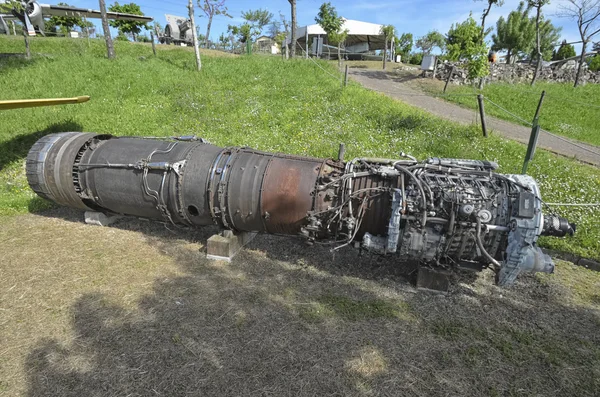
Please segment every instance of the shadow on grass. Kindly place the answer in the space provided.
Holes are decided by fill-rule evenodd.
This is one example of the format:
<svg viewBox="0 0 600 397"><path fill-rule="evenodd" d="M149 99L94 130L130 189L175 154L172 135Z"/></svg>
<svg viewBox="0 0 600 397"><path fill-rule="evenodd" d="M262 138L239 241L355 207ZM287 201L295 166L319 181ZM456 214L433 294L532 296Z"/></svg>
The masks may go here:
<svg viewBox="0 0 600 397"><path fill-rule="evenodd" d="M600 338L596 331L600 322L597 312L566 306L563 293L528 276L513 289L488 288L482 293L462 285L446 297L414 291L403 282L387 277L366 281L337 274L348 265L359 269L366 265L355 256L342 253L331 263L320 249L301 250L292 240L260 235L229 264L207 261L202 254L181 248L181 238L196 241L208 237L215 229L171 232L156 223L130 221L118 223L119 228L146 233L148 244L173 257L185 275L155 280L152 292L141 298L133 312L111 302L110 296L93 293L84 295L70 308L73 342L65 344L56 340L43 340L29 353L25 364L29 396L52 395L70 396L93 395L236 395L474 395L594 395L600 386ZM58 217L76 221L80 215L67 211ZM305 260L306 251L315 256Z"/></svg>
<svg viewBox="0 0 600 397"><path fill-rule="evenodd" d="M81 131L83 126L71 120L53 124L52 124L44 130L31 133L18 135L6 141L0 142L0 171L6 166L14 161L22 159L26 157L33 144L42 137L48 134L62 132Z"/></svg>

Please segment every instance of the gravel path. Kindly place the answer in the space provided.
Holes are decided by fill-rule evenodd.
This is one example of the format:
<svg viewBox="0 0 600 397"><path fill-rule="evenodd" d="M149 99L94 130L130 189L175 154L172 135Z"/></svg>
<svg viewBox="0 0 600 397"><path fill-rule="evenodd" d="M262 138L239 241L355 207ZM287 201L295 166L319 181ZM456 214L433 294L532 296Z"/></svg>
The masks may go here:
<svg viewBox="0 0 600 397"><path fill-rule="evenodd" d="M478 115L476 111L459 106L425 94L421 91L416 90L403 83L391 78L382 71L350 69L350 77L369 89L380 92L395 99L402 101L425 110L437 116L464 124L471 124L477 121ZM600 147L583 143L562 137L558 137L542 131L538 140L538 146L558 154L575 158L581 161L595 165L600 167ZM515 124L489 116L486 116L487 128L505 137L527 144L531 132L531 128Z"/></svg>

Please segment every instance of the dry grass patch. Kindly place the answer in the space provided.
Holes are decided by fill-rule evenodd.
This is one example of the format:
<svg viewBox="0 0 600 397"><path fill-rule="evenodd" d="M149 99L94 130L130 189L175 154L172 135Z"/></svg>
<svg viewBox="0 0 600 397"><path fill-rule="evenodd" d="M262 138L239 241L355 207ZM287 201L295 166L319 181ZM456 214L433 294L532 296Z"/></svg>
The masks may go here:
<svg viewBox="0 0 600 397"><path fill-rule="evenodd" d="M499 289L491 284L491 273L459 275L447 297L415 290L408 282L410 269L404 269L392 260L363 256L350 249L333 256L319 246L308 249L298 240L260 235L230 263L206 261L201 249L214 229L169 231L161 224L126 219L108 229L84 225L78 212L56 209L44 215L0 218L0 249L4 257L0 267L0 394L37 396L128 395L414 395L419 396L474 395L594 395L600 388L600 341L597 331L600 321L600 304L577 296L593 296L598 276L559 264L557 276L523 278L513 289ZM582 288L581 295L573 294L574 284Z"/></svg>

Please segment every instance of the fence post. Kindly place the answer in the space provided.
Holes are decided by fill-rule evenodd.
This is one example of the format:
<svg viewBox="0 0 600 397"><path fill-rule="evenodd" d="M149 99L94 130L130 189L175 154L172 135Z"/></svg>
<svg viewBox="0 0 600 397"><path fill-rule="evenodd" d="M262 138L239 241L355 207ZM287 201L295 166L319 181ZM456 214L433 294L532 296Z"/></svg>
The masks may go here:
<svg viewBox="0 0 600 397"><path fill-rule="evenodd" d="M436 56L434 60L434 65L433 70L432 79L435 79L435 77L437 70L437 66L438 60Z"/></svg>
<svg viewBox="0 0 600 397"><path fill-rule="evenodd" d="M345 68L344 78L343 85L344 87L347 86L348 80L348 73L349 67L346 63Z"/></svg>
<svg viewBox="0 0 600 397"><path fill-rule="evenodd" d="M152 46L152 48L154 56L156 56L156 52L155 43L154 34L152 30L150 31Z"/></svg>
<svg viewBox="0 0 600 397"><path fill-rule="evenodd" d="M23 29L24 41L25 39L26 55L27 59L30 59L31 55L30 50L30 45L27 32L26 29Z"/></svg>
<svg viewBox="0 0 600 397"><path fill-rule="evenodd" d="M522 170L522 174L526 174L529 162L534 158L535 152L540 131L539 120L541 109L546 93L544 89L541 95L536 112L534 116L532 130L525 157Z"/></svg>
<svg viewBox="0 0 600 397"><path fill-rule="evenodd" d="M483 136L486 137L488 136L487 131L485 116L484 103L484 97L482 94L478 94L478 96L477 96L481 121Z"/></svg>
<svg viewBox="0 0 600 397"><path fill-rule="evenodd" d="M450 73L447 78L445 84L444 88L443 93L446 93L447 88L450 81L453 75L455 70L455 66L452 66Z"/></svg>
<svg viewBox="0 0 600 397"><path fill-rule="evenodd" d="M346 150L346 147L344 143L340 143L339 145L338 156L338 161L344 161L345 154Z"/></svg>

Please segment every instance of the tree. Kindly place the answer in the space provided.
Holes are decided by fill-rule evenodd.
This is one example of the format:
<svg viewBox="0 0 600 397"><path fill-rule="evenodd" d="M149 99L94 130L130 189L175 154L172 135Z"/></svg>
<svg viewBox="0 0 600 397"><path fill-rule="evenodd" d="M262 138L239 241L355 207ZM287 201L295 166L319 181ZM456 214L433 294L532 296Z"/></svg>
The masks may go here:
<svg viewBox="0 0 600 397"><path fill-rule="evenodd" d="M599 52L600 52L600 42L595 42L592 47L592 51Z"/></svg>
<svg viewBox="0 0 600 397"><path fill-rule="evenodd" d="M443 51L445 47L446 40L444 36L439 32L434 30L429 32L428 34L420 38L416 42L416 47L421 49L423 54L426 55L430 54L434 47L438 47Z"/></svg>
<svg viewBox="0 0 600 397"><path fill-rule="evenodd" d="M231 18L233 17L227 12L228 10L224 4L226 0L198 0L198 5L202 10L208 19L206 36L205 43L205 47L208 48L209 44L210 33L212 22L214 16L222 15Z"/></svg>
<svg viewBox="0 0 600 397"><path fill-rule="evenodd" d="M511 12L506 20L501 16L496 25L496 33L492 35L492 39L493 43L492 48L493 51L507 51L506 62L510 64L513 56L521 53L529 54L534 46L535 32L535 25L529 15L530 7L525 7L525 3L522 1L516 10Z"/></svg>
<svg viewBox="0 0 600 397"><path fill-rule="evenodd" d="M527 0L529 7L536 9L535 27L536 25L536 46L537 62L536 67L533 78L531 83L532 87L535 83L540 70L542 65L543 58L543 54L541 48L541 32L542 8L547 4L549 4L550 0Z"/></svg>
<svg viewBox="0 0 600 397"><path fill-rule="evenodd" d="M477 22L473 18L471 14L466 21L455 25L452 25L447 35L447 53L450 60L459 61L467 61L468 77L472 79L480 78L486 76L489 72L488 61L487 57L488 51L487 46L481 40L481 30Z"/></svg>
<svg viewBox="0 0 600 397"><path fill-rule="evenodd" d="M567 59L573 57L577 56L576 55L575 49L573 45L568 44L566 40L564 40L561 44L559 49L553 55L552 60L554 61Z"/></svg>
<svg viewBox="0 0 600 397"><path fill-rule="evenodd" d="M565 0L568 4L561 7L560 17L561 16L576 20L582 43L582 47L580 59L575 80L574 87L578 87L581 74L582 67L585 60L586 47L593 37L600 32L599 22L600 12L600 0Z"/></svg>
<svg viewBox="0 0 600 397"><path fill-rule="evenodd" d="M83 24L83 21L81 17L54 16L51 16L45 24L50 27L44 30L51 32L56 32L56 26L66 35L70 31L72 31L74 26ZM72 6L66 3L60 2L58 4L59 6L72 7Z"/></svg>
<svg viewBox="0 0 600 397"><path fill-rule="evenodd" d="M296 12L297 14L297 0L288 0L291 6L291 49L290 54L292 58L295 56L297 41L296 35L297 23Z"/></svg>
<svg viewBox="0 0 600 397"><path fill-rule="evenodd" d="M543 20L540 24L540 50L542 54L542 59L551 59L554 50L559 42L562 29L561 27L556 27L552 24L550 20ZM537 51L533 50L530 56L531 60L537 60ZM533 20L531 24L534 24Z"/></svg>
<svg viewBox="0 0 600 397"><path fill-rule="evenodd" d="M383 25L381 28L380 32L384 37L385 42L384 46L383 61L383 70L387 69L386 68L387 53L388 45L388 41L395 36L396 32L395 27L392 25Z"/></svg>
<svg viewBox="0 0 600 397"><path fill-rule="evenodd" d="M281 43L282 54L285 46L285 54L286 58L289 57L289 49L287 45L287 37L289 33L290 28L290 24L287 20L284 14L280 13L280 21L273 21L269 29L270 36L278 43Z"/></svg>
<svg viewBox="0 0 600 397"><path fill-rule="evenodd" d="M483 11L482 17L482 21L480 33L480 40L483 44L485 37L489 32L490 31L486 32L485 27L485 25L486 19L490 12L492 7L494 5L498 7L502 6L504 4L504 0L475 0L478 1L483 1L487 2L487 6Z"/></svg>
<svg viewBox="0 0 600 397"><path fill-rule="evenodd" d="M229 43L229 38L223 33L221 33L218 40L219 40L219 45L220 45L224 51Z"/></svg>
<svg viewBox="0 0 600 397"><path fill-rule="evenodd" d="M134 41L136 40L136 36L140 33L142 28L147 30L149 28L146 22L137 21L122 19L112 20L109 22L110 26L117 28L121 32L127 34L131 34ZM109 11L123 13L138 15L144 15L140 8L140 6L134 3L130 3L121 5L116 1L112 6L109 7Z"/></svg>
<svg viewBox="0 0 600 397"><path fill-rule="evenodd" d="M265 9L260 9L256 10L250 10L242 13L242 17L249 23L251 27L256 32L256 35L260 35L265 26L269 25L273 17L272 13Z"/></svg>
<svg viewBox="0 0 600 397"><path fill-rule="evenodd" d="M410 33L403 33L398 40L398 43L396 49L396 53L401 55L403 62L408 63L413 46L413 35Z"/></svg>
<svg viewBox="0 0 600 397"><path fill-rule="evenodd" d="M341 30L343 23L342 17L338 16L336 9L332 6L330 2L326 2L321 5L317 16L315 20L323 29L327 34L328 42L331 44L337 45L338 53L338 67L341 68L341 45L345 40L349 30Z"/></svg>
<svg viewBox="0 0 600 397"><path fill-rule="evenodd" d="M593 72L595 72L600 71L600 55L596 54L592 59L589 65L589 70Z"/></svg>

